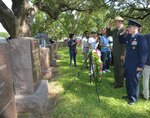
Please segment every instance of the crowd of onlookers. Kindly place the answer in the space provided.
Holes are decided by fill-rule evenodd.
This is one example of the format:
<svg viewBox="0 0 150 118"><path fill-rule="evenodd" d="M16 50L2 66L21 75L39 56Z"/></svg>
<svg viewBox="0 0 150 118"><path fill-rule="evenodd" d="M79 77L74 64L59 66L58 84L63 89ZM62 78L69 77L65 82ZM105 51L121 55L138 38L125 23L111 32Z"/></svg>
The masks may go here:
<svg viewBox="0 0 150 118"><path fill-rule="evenodd" d="M114 23L114 28L112 23L109 23L108 27L104 28L101 28L98 32L94 31L91 32L87 31L84 32L82 38L81 43L82 53L84 57L84 60L86 60L88 55L89 50L96 49L94 50L99 50L103 64L102 72L104 74L111 71L109 67L113 61L114 71L114 76L115 82L113 83L113 87L115 88L119 88L123 87L125 79L125 83L127 95L122 97L123 99L127 99L129 104L131 105L136 102L139 96L139 79L142 72L143 78L143 92L142 96L145 100L149 98L149 88L150 66L150 34L145 35L141 35L140 33L141 29L141 24L133 20L128 20L128 25L126 28L124 25L124 20L123 18L119 16L115 18ZM74 65L76 68L76 54L77 50L76 46L78 43L75 39L74 34L70 34L68 43L70 56L70 67L72 67L72 60L74 60ZM85 67L88 68L88 62Z"/></svg>

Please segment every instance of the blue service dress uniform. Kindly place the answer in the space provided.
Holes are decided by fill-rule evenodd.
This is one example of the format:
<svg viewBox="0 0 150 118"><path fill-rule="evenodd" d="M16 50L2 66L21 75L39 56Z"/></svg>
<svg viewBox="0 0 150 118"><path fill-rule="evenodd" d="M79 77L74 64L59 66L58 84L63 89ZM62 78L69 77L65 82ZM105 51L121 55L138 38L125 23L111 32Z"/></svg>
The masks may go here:
<svg viewBox="0 0 150 118"><path fill-rule="evenodd" d="M125 69L126 85L126 89L127 95L130 101L132 102L136 102L138 98L139 94L139 83L140 73L142 72L137 72L137 67L144 68L145 62L146 64L147 56L147 49L148 51L146 39L144 39L144 37L138 33L133 36L130 34L129 34L125 37L124 35L120 35L119 38L119 42L123 44L126 44L126 50L125 65Z"/></svg>

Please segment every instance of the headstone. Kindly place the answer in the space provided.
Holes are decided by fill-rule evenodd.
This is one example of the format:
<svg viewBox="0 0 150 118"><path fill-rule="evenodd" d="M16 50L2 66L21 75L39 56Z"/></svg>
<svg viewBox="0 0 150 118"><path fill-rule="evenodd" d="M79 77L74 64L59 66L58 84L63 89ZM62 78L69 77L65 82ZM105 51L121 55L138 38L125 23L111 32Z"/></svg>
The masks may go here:
<svg viewBox="0 0 150 118"><path fill-rule="evenodd" d="M38 34L34 37L39 40L40 47L46 47L46 42L48 39L48 34L46 33L36 33Z"/></svg>
<svg viewBox="0 0 150 118"><path fill-rule="evenodd" d="M56 43L52 44L54 45L54 58L57 59L58 57L57 52L58 44Z"/></svg>
<svg viewBox="0 0 150 118"><path fill-rule="evenodd" d="M53 67L50 67L50 61L49 48L42 47L44 48L40 48L40 52L41 66L41 70L42 78L47 79L53 78L52 77L52 73Z"/></svg>
<svg viewBox="0 0 150 118"><path fill-rule="evenodd" d="M41 69L44 70L48 70L50 66L50 62L49 64L50 59L48 58L50 58L49 55L49 48L48 48L42 47L44 48L40 48L40 52L41 64Z"/></svg>
<svg viewBox="0 0 150 118"><path fill-rule="evenodd" d="M49 45L50 53L50 65L52 66L56 66L56 59L54 57L54 44L50 44L52 45Z"/></svg>
<svg viewBox="0 0 150 118"><path fill-rule="evenodd" d="M33 39L32 41L31 39L31 50L32 64L33 75L33 79L34 83L38 83L41 78L41 71L40 56L40 52L39 48L38 41Z"/></svg>
<svg viewBox="0 0 150 118"><path fill-rule="evenodd" d="M44 107L46 103L48 94L48 81L46 80L41 80L39 85L38 85L37 89L34 94L26 95L17 95L15 96L17 107L17 111L20 112L29 112L31 113L36 112L40 113L38 112L42 113L44 111Z"/></svg>
<svg viewBox="0 0 150 118"><path fill-rule="evenodd" d="M48 81L46 80L41 80L40 75L40 67L41 69L40 62L40 58L38 44L34 38L28 37L22 37L18 39L12 39L14 40L10 41L12 64L13 65L12 68L13 73L14 85L16 93L15 97L16 101L16 105L18 113L19 112L42 112L43 109L47 99L48 89Z"/></svg>
<svg viewBox="0 0 150 118"><path fill-rule="evenodd" d="M17 94L32 94L34 91L33 74L32 75L33 71L32 67L31 52L31 39L24 38L20 38L20 40L18 39L14 39L10 41L11 55L12 71L13 78L15 90L16 95Z"/></svg>
<svg viewBox="0 0 150 118"><path fill-rule="evenodd" d="M17 118L16 108L15 104L14 95L12 79L11 69L9 53L9 48L7 43L0 43L0 118Z"/></svg>

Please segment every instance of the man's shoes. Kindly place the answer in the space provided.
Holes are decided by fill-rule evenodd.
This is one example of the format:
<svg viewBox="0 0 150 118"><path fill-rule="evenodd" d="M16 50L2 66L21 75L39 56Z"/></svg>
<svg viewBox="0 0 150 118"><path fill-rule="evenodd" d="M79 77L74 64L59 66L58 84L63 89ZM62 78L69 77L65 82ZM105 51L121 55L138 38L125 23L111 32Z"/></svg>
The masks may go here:
<svg viewBox="0 0 150 118"><path fill-rule="evenodd" d="M122 99L129 99L129 97L127 96L122 96Z"/></svg>
<svg viewBox="0 0 150 118"><path fill-rule="evenodd" d="M135 102L130 100L128 103L129 105L133 105Z"/></svg>
<svg viewBox="0 0 150 118"><path fill-rule="evenodd" d="M106 72L112 72L108 69L106 69Z"/></svg>
<svg viewBox="0 0 150 118"><path fill-rule="evenodd" d="M123 87L123 85L119 85L117 84L113 86L115 87L113 88L119 88Z"/></svg>
<svg viewBox="0 0 150 118"><path fill-rule="evenodd" d="M107 72L104 70L101 72L104 74Z"/></svg>

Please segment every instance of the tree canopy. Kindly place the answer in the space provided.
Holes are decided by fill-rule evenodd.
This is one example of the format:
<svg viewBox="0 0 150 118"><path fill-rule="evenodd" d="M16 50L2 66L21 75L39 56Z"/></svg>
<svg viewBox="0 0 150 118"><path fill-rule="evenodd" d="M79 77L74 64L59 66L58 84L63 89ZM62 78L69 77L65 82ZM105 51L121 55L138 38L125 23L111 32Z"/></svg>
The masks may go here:
<svg viewBox="0 0 150 118"><path fill-rule="evenodd" d="M31 32L32 30L32 35L34 35L38 32L45 32L51 34L49 35L54 35L60 38L66 35L71 32L77 33L81 34L84 30L99 30L100 27L105 27L109 21L115 17L115 16L119 15L126 19L132 18L137 20L142 24L144 33L147 33L150 29L149 27L147 27L150 21L150 0L94 0L30 0L30 4L28 0L11 0L12 2L12 9L10 9L6 6L2 0L0 0L0 15L1 13L0 21L6 30L7 30L11 37L31 36Z"/></svg>

